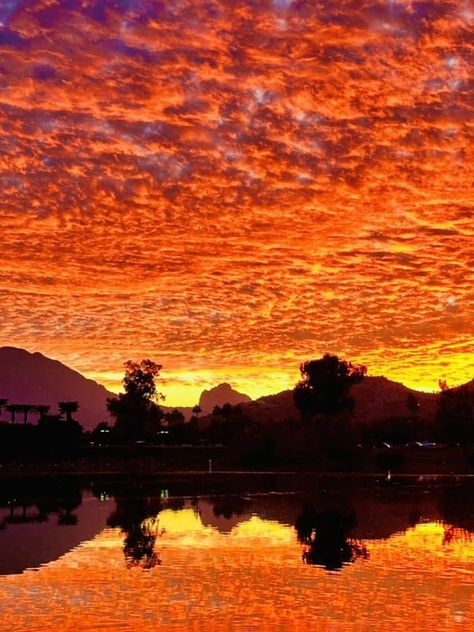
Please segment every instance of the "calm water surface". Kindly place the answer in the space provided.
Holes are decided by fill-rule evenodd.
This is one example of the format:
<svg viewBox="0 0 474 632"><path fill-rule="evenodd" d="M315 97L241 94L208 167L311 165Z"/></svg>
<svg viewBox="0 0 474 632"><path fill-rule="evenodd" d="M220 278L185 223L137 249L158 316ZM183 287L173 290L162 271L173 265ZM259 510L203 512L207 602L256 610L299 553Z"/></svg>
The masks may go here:
<svg viewBox="0 0 474 632"><path fill-rule="evenodd" d="M174 630L473 630L474 613L474 483L473 479L412 478L387 480L276 475L193 479L79 481L74 479L60 479L3 481L0 496L0 625L1 631Z"/></svg>

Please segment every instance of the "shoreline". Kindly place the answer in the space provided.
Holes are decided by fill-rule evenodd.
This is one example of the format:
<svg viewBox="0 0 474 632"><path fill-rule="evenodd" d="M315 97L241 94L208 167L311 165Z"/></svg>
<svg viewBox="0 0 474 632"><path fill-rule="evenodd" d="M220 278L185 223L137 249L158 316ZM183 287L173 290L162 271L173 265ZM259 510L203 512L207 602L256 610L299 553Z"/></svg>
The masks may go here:
<svg viewBox="0 0 474 632"><path fill-rule="evenodd" d="M309 469L293 470L257 470L229 469L212 471L175 469L157 470L139 470L109 469L95 470L73 469L33 469L22 468L18 471L0 469L0 481L34 478L114 478L159 479L182 478L198 480L215 481L237 477L243 478L247 477L251 478L259 476L268 477L275 477L328 479L349 478L356 479L382 479L388 482L399 479L422 479L426 481L441 479L474 479L474 471L456 472L430 470L403 472L405 471L382 470L369 472L357 470L351 471L337 470L313 470Z"/></svg>
<svg viewBox="0 0 474 632"><path fill-rule="evenodd" d="M474 477L474 460L472 450L459 447L440 447L428 449L417 449L404 447L388 449L368 449L357 451L346 458L342 455L333 458L325 457L298 462L268 462L263 465L234 463L226 449L202 448L198 449L188 446L158 449L152 453L148 450L140 450L130 453L105 448L91 453L78 453L60 457L56 455L45 456L27 461L26 457L0 462L0 480L29 477L123 477L139 477L160 478L180 477L213 480L235 477L276 476L351 477L355 478L372 477L408 477L433 476L454 477L459 476Z"/></svg>

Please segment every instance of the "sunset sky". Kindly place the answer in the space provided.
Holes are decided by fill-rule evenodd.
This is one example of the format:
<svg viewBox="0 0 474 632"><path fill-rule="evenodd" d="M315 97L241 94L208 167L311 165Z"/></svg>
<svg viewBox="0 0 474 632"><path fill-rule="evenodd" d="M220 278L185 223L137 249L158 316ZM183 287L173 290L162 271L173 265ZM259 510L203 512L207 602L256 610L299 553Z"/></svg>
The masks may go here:
<svg viewBox="0 0 474 632"><path fill-rule="evenodd" d="M367 365L371 374L382 374L413 387L434 390L440 377L454 385L474 377L474 0L250 0L4 0L0 2L0 289L2 297L1 344L18 346L53 357L112 388L119 388L125 359L151 357L164 365L162 389L169 404L194 404L201 390L225 380L254 397L295 385L299 363L328 351Z"/></svg>

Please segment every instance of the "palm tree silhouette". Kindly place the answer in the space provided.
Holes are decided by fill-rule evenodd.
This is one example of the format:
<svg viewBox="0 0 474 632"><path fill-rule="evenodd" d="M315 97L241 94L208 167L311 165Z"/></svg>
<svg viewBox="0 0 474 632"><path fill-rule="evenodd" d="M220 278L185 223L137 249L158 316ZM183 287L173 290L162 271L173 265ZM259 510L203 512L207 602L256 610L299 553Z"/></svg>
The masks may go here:
<svg viewBox="0 0 474 632"><path fill-rule="evenodd" d="M40 419L41 419L46 415L47 415L50 409L50 405L37 405L33 408L38 414Z"/></svg>
<svg viewBox="0 0 474 632"><path fill-rule="evenodd" d="M61 415L65 413L67 422L72 422L72 414L78 411L79 405L77 401L69 401L67 402L59 402L58 404L59 410Z"/></svg>
<svg viewBox="0 0 474 632"><path fill-rule="evenodd" d="M30 404L23 404L19 405L19 407L20 412L22 412L24 416L23 423L27 425L28 419L28 415L30 411L34 410L34 406Z"/></svg>
<svg viewBox="0 0 474 632"><path fill-rule="evenodd" d="M193 407L192 412L195 416L197 421L199 420L199 416L202 411L201 407L198 404Z"/></svg>
<svg viewBox="0 0 474 632"><path fill-rule="evenodd" d="M16 413L20 412L21 408L18 404L9 404L6 408L11 414L11 423L15 425L16 417Z"/></svg>
<svg viewBox="0 0 474 632"><path fill-rule="evenodd" d="M8 399L2 398L0 400L0 416L3 409L6 408L6 407L8 403Z"/></svg>

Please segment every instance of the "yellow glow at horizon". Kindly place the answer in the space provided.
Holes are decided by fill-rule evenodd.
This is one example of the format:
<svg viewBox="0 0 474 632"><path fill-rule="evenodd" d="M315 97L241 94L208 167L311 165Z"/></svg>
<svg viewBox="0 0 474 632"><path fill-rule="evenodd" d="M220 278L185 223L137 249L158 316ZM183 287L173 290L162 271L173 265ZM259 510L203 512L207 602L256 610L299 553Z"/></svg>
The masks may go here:
<svg viewBox="0 0 474 632"><path fill-rule="evenodd" d="M257 381L244 377L245 369L239 368L233 373L232 366L224 371L204 371L196 370L195 374L184 374L176 373L169 377L163 370L163 382L158 378L157 389L165 395L165 399L158 402L164 406L192 407L197 404L203 391L208 390L224 382L230 383L233 389L254 399L267 395L274 394L293 387L298 380L298 370L296 370L294 379L285 373L274 372L266 378ZM122 381L123 374L100 374L92 373L87 376L102 384L110 391L117 394L123 391ZM249 367L248 371L253 374L255 367Z"/></svg>
<svg viewBox="0 0 474 632"><path fill-rule="evenodd" d="M247 395L253 399L274 394L293 388L299 379L298 369L292 374L274 374L265 379L256 382L237 375L234 379L228 375L232 373L231 366L224 377L219 371L213 374L208 371L205 381L198 380L195 384L183 383L179 381L180 375L175 376L176 381L168 380L163 384L158 383L158 389L163 391L166 399L158 402L164 406L191 407L197 404L203 391L211 389L224 381L229 382L233 389ZM416 391L431 393L439 392L438 380L446 378L450 386L456 386L463 382L455 379L455 373L448 371L440 372L429 381L424 377L420 380L419 369L413 368L400 373L369 372L369 375L383 375L389 379L403 384L407 387ZM110 376L104 380L104 376L91 373L89 377L104 385L109 390L115 393L123 392L120 375L115 380ZM249 367L249 371L254 371L255 367Z"/></svg>

